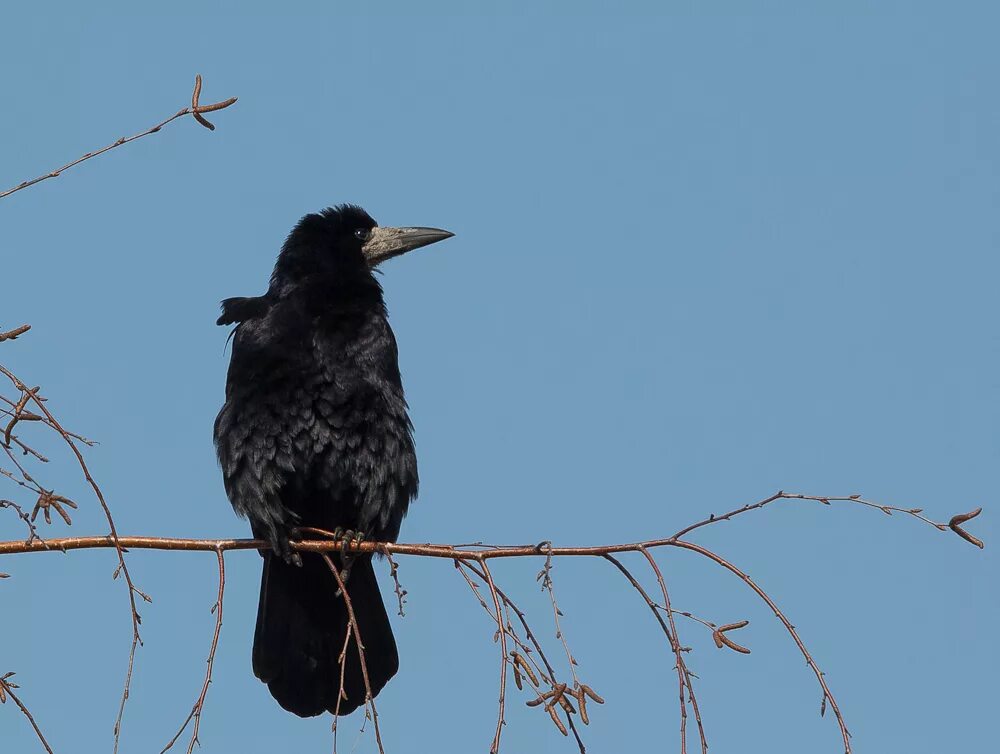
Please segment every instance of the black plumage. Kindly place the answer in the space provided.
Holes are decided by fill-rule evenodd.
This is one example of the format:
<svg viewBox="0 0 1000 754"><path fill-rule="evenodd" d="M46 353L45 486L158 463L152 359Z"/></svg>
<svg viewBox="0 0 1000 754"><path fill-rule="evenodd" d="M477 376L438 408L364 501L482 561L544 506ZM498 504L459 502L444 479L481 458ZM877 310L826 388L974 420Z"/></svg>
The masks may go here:
<svg viewBox="0 0 1000 754"><path fill-rule="evenodd" d="M398 367L396 342L387 318L382 289L372 269L385 259L451 236L449 232L426 228L382 228L360 207L344 205L305 216L290 233L279 254L267 292L263 296L225 299L218 324L236 324L224 404L215 422L215 442L228 497L237 513L248 518L255 536L268 541L273 550L265 551L252 668L282 707L303 717L336 710L341 678L339 659L348 628L347 611L332 574L319 555L293 553L288 544L297 527L351 530L378 541L395 541L408 506L417 493L418 475L412 433ZM347 588L358 620L372 692L376 695L399 668L396 646L368 554L351 558ZM346 654L339 714L347 714L365 703L365 688L353 637Z"/></svg>

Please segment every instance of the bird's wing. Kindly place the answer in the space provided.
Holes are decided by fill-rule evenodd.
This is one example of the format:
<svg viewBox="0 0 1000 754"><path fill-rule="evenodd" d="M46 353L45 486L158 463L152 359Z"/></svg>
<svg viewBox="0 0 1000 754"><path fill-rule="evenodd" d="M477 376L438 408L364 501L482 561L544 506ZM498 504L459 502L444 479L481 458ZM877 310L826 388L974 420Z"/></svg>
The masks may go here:
<svg viewBox="0 0 1000 754"><path fill-rule="evenodd" d="M288 404L296 385L294 377L301 369L288 346L289 333L276 324L281 318L262 296L258 299L237 299L233 306L240 317L253 310L261 313L237 326L226 387L226 401L216 420L214 437L228 496L236 512L249 518L256 536L268 539L280 554L286 555L289 529L297 522L295 512L287 508L284 501L286 490L298 471L289 431Z"/></svg>

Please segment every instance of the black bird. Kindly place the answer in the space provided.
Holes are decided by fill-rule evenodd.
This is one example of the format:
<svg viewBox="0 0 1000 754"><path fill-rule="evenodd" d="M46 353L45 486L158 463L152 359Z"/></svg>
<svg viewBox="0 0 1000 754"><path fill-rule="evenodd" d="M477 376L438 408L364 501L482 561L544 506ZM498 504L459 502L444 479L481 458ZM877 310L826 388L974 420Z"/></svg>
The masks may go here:
<svg viewBox="0 0 1000 754"><path fill-rule="evenodd" d="M255 537L268 541L272 549L265 552L253 653L253 669L282 707L302 717L329 711L345 715L365 703L365 686L356 645L351 637L342 671L339 660L348 631L348 614L332 573L319 555L295 553L288 545L297 527L313 527L395 542L404 516L418 489L417 462L398 364L397 343L389 325L381 286L372 271L381 261L453 236L449 231L421 227L381 228L360 206L342 205L304 216L289 235L278 256L267 292L263 296L224 299L218 325L236 324L224 404L215 422L214 439L228 497L236 513L249 519ZM337 557L336 564L350 567L347 588L359 626L372 693L377 694L398 669L397 649L369 556ZM345 696L337 709L342 673Z"/></svg>

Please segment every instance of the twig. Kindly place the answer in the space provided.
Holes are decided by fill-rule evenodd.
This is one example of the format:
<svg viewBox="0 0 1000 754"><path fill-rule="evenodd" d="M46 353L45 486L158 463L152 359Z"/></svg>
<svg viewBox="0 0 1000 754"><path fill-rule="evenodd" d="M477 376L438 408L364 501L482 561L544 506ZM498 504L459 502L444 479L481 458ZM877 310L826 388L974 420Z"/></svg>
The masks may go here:
<svg viewBox="0 0 1000 754"><path fill-rule="evenodd" d="M200 722L203 708L212 679L213 666L221 630L223 617L223 603L225 588L225 564L223 551L219 548L216 552L218 561L219 581L217 599L210 611L215 614L215 626L207 662L206 672L200 693L192 709L180 728L174 736L160 752L162 754L171 749L192 720L194 721L192 735L187 750L187 754L192 754L195 745L200 744L199 735Z"/></svg>
<svg viewBox="0 0 1000 754"><path fill-rule="evenodd" d="M20 687L18 685L9 680L15 673L9 672L0 677L0 704L5 703L7 695L11 698L29 722L43 747L48 754L53 754L52 750L31 713L14 692L13 689Z"/></svg>
<svg viewBox="0 0 1000 754"><path fill-rule="evenodd" d="M950 524L938 524L920 515L921 510L884 506L853 496L838 498L787 494L782 492L756 504L733 511L721 517L712 517L680 531L674 537L637 542L584 547L558 547L531 545L503 546L478 544L461 546L442 544L409 544L374 542L342 542L325 539L294 542L292 547L301 552L321 553L340 584L352 621L367 689L366 703L370 703L380 751L382 747L377 715L371 695L359 630L339 573L326 553L336 551L359 553L377 552L453 559L489 584L494 602L494 611L504 646L502 685L505 681L507 657L506 637L513 637L518 647L527 649L516 636L510 626L503 623L501 602L517 614L526 634L547 668L552 690L539 695L557 726L564 729L554 709L557 702L562 706L570 692L565 685L557 682L555 673L521 611L493 582L486 563L487 559L510 557L606 556L627 552L640 552L645 556L656 574L664 595L664 609L672 625L673 613L662 574L648 550L660 547L675 547L696 552L735 574L768 605L792 637L822 687L824 707L829 700L841 731L846 753L850 754L850 735L840 709L821 672L792 624L774 602L744 571L710 550L679 538L694 529L761 507L777 499L813 500L828 504L832 501L852 502L890 512L900 511L945 531L952 530L977 546L980 541L960 528L962 524L978 515L978 510L952 518ZM43 552L50 548L68 550L113 547L121 554L123 548L197 551L214 550L267 549L267 543L258 540L232 539L205 540L157 537L120 537L112 529L112 534L98 537L72 537L50 540L46 543L18 541L0 542L0 554ZM637 587L672 641L671 645L677 653L676 625L668 629L656 610L656 605L641 588ZM690 675L684 666L685 682L700 729L701 719L690 685ZM588 698L601 701L588 686L580 686L578 699ZM575 728L571 711L566 709L568 723L576 735L581 752L585 749ZM498 748L503 721L503 703L501 699L501 712L494 743ZM722 627L727 630L738 628L740 623ZM634 586L639 584L631 577Z"/></svg>
<svg viewBox="0 0 1000 754"><path fill-rule="evenodd" d="M577 663L570 649L561 625L560 618L563 614L557 603L555 595L553 582L551 577L552 561L551 553L552 543L547 541L542 543L548 547L548 553L543 567L536 577L536 581L541 580L543 587L548 593L553 614L554 623L556 628L556 636L560 641L565 652L572 677L574 681L574 688L578 688L580 684L575 667Z"/></svg>
<svg viewBox="0 0 1000 754"><path fill-rule="evenodd" d="M6 368L0 365L0 372L10 380L16 389L30 396L30 400L46 418L48 423L62 438L74 454L86 480L99 502L110 530L109 539L116 551L118 562L113 578L123 574L128 590L128 596L131 613L132 637L129 654L128 666L118 713L114 727L114 754L117 754L120 739L121 723L130 688L136 650L142 643L139 628L142 620L137 608L136 597L137 593L145 602L151 602L151 598L135 586L125 561L123 547L120 543L113 517L99 485L93 477L82 454L71 435L61 425L45 404L45 399L40 396L37 388L31 389Z"/></svg>
<svg viewBox="0 0 1000 754"><path fill-rule="evenodd" d="M545 672L539 670L539 674L550 686L553 691L559 686L554 668L528 622L525 614L501 588L497 587L497 594L507 607L517 615L527 638L531 643L535 652L545 665ZM460 563L462 567L471 571L485 583L486 579L485 573L479 569L468 559L456 559L456 563ZM581 754L585 754L586 748L572 718L567 714L567 720ZM507 632L514 642L530 657L531 648L527 647L517 636L512 627L508 627ZM466 575L466 579L486 611L492 617L492 613L479 593L478 589ZM535 688L537 700L527 703L532 706L545 701L548 695L539 693ZM558 717L553 715L553 721L562 732L562 724ZM581 686L581 694L585 691L594 694L588 686ZM581 702L581 707L585 707L585 702ZM594 695L595 701L599 698ZM537 666L532 657L532 662ZM597 703L603 703L602 699Z"/></svg>
<svg viewBox="0 0 1000 754"><path fill-rule="evenodd" d="M850 734L838 704L827 684L823 673L819 668L801 639L794 626L765 591L754 582L745 572L715 553L698 545L683 541L676 541L676 546L696 552L710 559L733 573L752 589L770 608L775 615L779 619L793 639L815 675L822 689L824 709L828 699L832 708L842 735L846 754L851 754Z"/></svg>
<svg viewBox="0 0 1000 754"><path fill-rule="evenodd" d="M897 512L911 516L942 531L946 530L950 527L946 524L936 522L922 515L923 508L905 508L881 504L864 499L861 495L839 496L816 496L779 491L774 494L753 504L748 504L719 516L712 515L675 533L671 539L678 539L695 530L711 524L729 520L741 514L751 511L760 509L778 500L793 500L814 501L828 506L836 502L852 503L877 509L888 515Z"/></svg>
<svg viewBox="0 0 1000 754"><path fill-rule="evenodd" d="M465 563L457 559L454 562L455 567L467 582L480 604L497 626L497 630L494 636L494 642L499 640L501 655L501 671L499 685L499 710L496 730L491 745L490 754L498 754L502 728L505 722L506 684L507 648L507 639L510 629L504 622L500 602L499 591L493 581L492 576L484 560L480 560L481 571L473 570L489 587L494 606L494 610L490 609L475 583L470 578L463 567ZM511 633L516 643L520 644L516 636Z"/></svg>
<svg viewBox="0 0 1000 754"><path fill-rule="evenodd" d="M362 638L353 607L344 579L331 558L325 551L321 555L337 581L339 592L343 599L348 612L349 624L352 629L357 646L359 659L366 692L365 705L370 711L373 722L376 740L380 754L385 754L379 726L378 716L371 688ZM329 542L338 548L342 548L342 542Z"/></svg>
<svg viewBox="0 0 1000 754"><path fill-rule="evenodd" d="M683 649L677 639L676 627L672 620L669 628L660 613L659 605L654 601L627 567L611 554L605 554L603 557L613 564L623 574L644 600L659 624L676 658L676 667L679 678L681 702L681 752L686 749L686 736L685 732L686 708L683 689L687 688L698 725L703 753L707 750L707 742L693 689L691 677L681 653ZM689 614L681 613L706 625L712 625ZM663 611L670 615L674 612L672 608L664 607ZM665 583L663 591L666 597Z"/></svg>
<svg viewBox="0 0 1000 754"><path fill-rule="evenodd" d="M74 432L66 431L70 437L83 443L89 447L96 446L96 442ZM33 421L38 421L53 429L55 429L46 417L34 415L31 419ZM0 395L0 402L4 403L13 408L17 404L5 396ZM0 413L7 416L13 416L12 412L5 409L0 409ZM22 421L26 418L22 413ZM48 462L48 459L44 459L44 462Z"/></svg>
<svg viewBox="0 0 1000 754"><path fill-rule="evenodd" d="M333 733L333 748L334 754L337 752L337 742L338 722L340 715L341 701L346 698L345 687L346 665L346 657L349 644L352 633L352 626L349 624L346 629L344 643L341 651L338 657L338 661L340 665L340 674L338 696L334 711L334 721L332 725Z"/></svg>
<svg viewBox="0 0 1000 754"><path fill-rule="evenodd" d="M641 548L652 549L660 547L687 547L687 541L681 541L675 536L636 542L591 546L554 547L550 550L540 549L536 544L506 546L481 544L461 546L429 543L416 544L367 541L342 543L328 540L303 540L291 543L293 548L301 552L330 552L365 553L385 552L393 554L468 560L514 557L545 557L551 552L552 557L581 556L597 556L627 552L639 552ZM131 549L176 550L196 551L270 549L264 540L227 538L217 539L197 539L172 537L118 536L117 540L121 547ZM55 538L47 540L55 549L68 550L115 547L115 538L103 535L94 536ZM0 541L0 555L44 551L44 547L36 543L30 545L21 541ZM808 496L794 496L782 493L785 498L815 500L819 499L862 501L849 498L823 498ZM935 528L950 531L947 524L931 523Z"/></svg>
<svg viewBox="0 0 1000 754"><path fill-rule="evenodd" d="M530 678L533 685L538 686L538 675L551 686L555 685L548 674L538 665L533 656L533 651L518 635L511 622L509 613L511 609L517 610L516 606L498 586L497 592L505 606L505 619L503 625L508 636L524 654L520 654L515 650L510 652L516 679L520 677L520 672L519 668L523 668ZM485 574L474 566L470 562L456 559L454 563L456 568L463 577L473 592L478 601L491 620L496 621L496 617L482 596L477 585L471 579L466 571L470 571L486 584ZM530 629L525 628L526 633L530 635ZM522 683L518 683L518 688L522 687ZM541 657L541 649L537 650Z"/></svg>
<svg viewBox="0 0 1000 754"><path fill-rule="evenodd" d="M501 652L499 695L499 710L496 730L490 749L491 754L498 754L502 729L505 723L506 678L507 652L506 632L502 620L500 603L497 590L485 558L478 558L479 562L489 587L496 613Z"/></svg>
<svg viewBox="0 0 1000 754"><path fill-rule="evenodd" d="M21 450L23 455L30 455L37 459L40 463L49 463L50 459L40 453L36 450L25 443L16 435L11 435L11 442ZM5 409L0 408L0 415L8 416L12 414Z"/></svg>
<svg viewBox="0 0 1000 754"><path fill-rule="evenodd" d="M41 419L36 415L28 415L24 414L24 409L30 397L36 394L40 388L37 386L33 388L23 390L20 398L15 405L11 414L11 419L4 431L4 439L3 443L6 448L9 448L11 443L11 433L16 424L23 419L27 421Z"/></svg>
<svg viewBox="0 0 1000 754"><path fill-rule="evenodd" d="M398 616L405 617L404 609L405 599L408 592L402 588L398 575L398 565L393 558L389 551L384 550L383 553L390 565L390 573L394 583L394 588L398 603Z"/></svg>
<svg viewBox="0 0 1000 754"><path fill-rule="evenodd" d="M93 152L89 152L73 161L42 175L30 180L24 181L16 186L0 193L0 199L48 179L56 178L63 172L83 162L103 154L111 150L160 131L164 126L177 119L187 115L193 115L198 122L210 130L214 130L214 126L202 117L203 113L211 112L227 108L237 101L237 97L232 97L226 100L207 105L200 105L198 101L201 88L201 76L197 74L192 100L192 105L181 110L150 128L138 134L127 137L122 137L110 144Z"/></svg>
<svg viewBox="0 0 1000 754"><path fill-rule="evenodd" d="M38 535L36 526L29 515L16 503L10 500L4 499L0 499L0 508L7 508L13 510L16 514L25 524L29 532L27 541L31 542L36 540L41 541L45 541Z"/></svg>
<svg viewBox="0 0 1000 754"><path fill-rule="evenodd" d="M645 547L641 547L640 551L649 563L656 576L664 601L664 605L672 635L671 645L677 659L678 673L680 677L680 691L682 711L681 731L682 747L682 754L685 749L685 738L686 712L684 701L684 689L686 688L695 717L700 739L702 754L707 754L708 746L690 672L683 657L683 651L674 619L669 596L664 578L660 569L654 558Z"/></svg>

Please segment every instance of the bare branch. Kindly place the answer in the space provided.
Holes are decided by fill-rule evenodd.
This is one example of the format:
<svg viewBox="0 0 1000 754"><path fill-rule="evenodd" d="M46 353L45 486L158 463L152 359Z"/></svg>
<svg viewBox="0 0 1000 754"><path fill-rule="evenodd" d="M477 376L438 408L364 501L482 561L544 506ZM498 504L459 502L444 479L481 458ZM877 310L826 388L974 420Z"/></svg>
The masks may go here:
<svg viewBox="0 0 1000 754"><path fill-rule="evenodd" d="M65 171L81 163L121 146L158 132L165 126L175 120L187 115L193 115L198 122L210 130L214 130L214 126L202 117L203 113L216 111L229 107L237 101L236 96L225 100L207 105L200 105L198 101L201 88L201 76L197 74L192 100L192 105L181 110L157 124L142 132L128 137L122 137L104 147L93 152L89 152L73 161L33 179L25 181L12 188L0 193L0 199L48 179L56 178Z"/></svg>
<svg viewBox="0 0 1000 754"><path fill-rule="evenodd" d="M367 553L386 552L395 555L408 555L452 559L473 560L512 557L538 557L597 556L665 547L687 548L687 543L674 536L635 542L592 546L549 547L547 542L537 545L522 545L506 546L478 543L466 545L436 544L432 543L416 544L363 541L302 540L292 543L293 548L303 552L326 552ZM119 536L118 541L124 549L177 550L196 551L268 549L268 544L262 540L246 539L198 539L173 537ZM63 550L89 549L115 547L115 539L104 536L67 537L47 540L53 548ZM0 541L0 555L46 551L39 543L29 544L19 541ZM819 497L780 493L783 499L828 500L847 500L866 505L876 504L850 498ZM929 522L935 527L948 531L948 525Z"/></svg>
<svg viewBox="0 0 1000 754"><path fill-rule="evenodd" d="M200 743L199 736L200 720L211 681L215 657L222 625L223 615L223 603L225 588L225 564L223 550L216 550L218 566L219 580L217 599L210 611L215 614L215 627L208 656L206 672L200 693L191 711L176 734L159 753L163 754L172 748L192 720L194 724L190 741L187 750L187 754L192 754L195 745Z"/></svg>
<svg viewBox="0 0 1000 754"><path fill-rule="evenodd" d="M18 684L14 683L10 679L15 673L9 672L0 677L0 704L5 703L8 696L28 720L40 742L48 754L53 754L52 750L31 713L15 693L12 689L19 688Z"/></svg>
<svg viewBox="0 0 1000 754"><path fill-rule="evenodd" d="M38 534L32 517L27 514L18 504L10 500L4 499L0 499L0 508L7 508L14 511L19 518L24 522L28 530L28 536L27 541L36 541L45 542Z"/></svg>
<svg viewBox="0 0 1000 754"><path fill-rule="evenodd" d="M485 558L478 558L479 562L491 593L496 613L501 652L499 691L499 710L496 730L490 749L491 754L498 754L502 729L505 721L506 680L507 652L507 636L502 619L500 603L497 590Z"/></svg>
<svg viewBox="0 0 1000 754"><path fill-rule="evenodd" d="M398 614L401 618L405 616L404 609L404 605L406 601L407 590L403 589L400 582L398 574L398 565L393 558L389 551L382 551L390 565L390 574L393 580L395 592L398 604Z"/></svg>
<svg viewBox="0 0 1000 754"><path fill-rule="evenodd" d="M659 624L675 656L680 690L681 720L681 752L686 751L686 722L687 714L684 693L686 688L692 701L692 707L695 712L703 752L707 751L707 742L693 690L691 675L686 666L673 620L669 628L660 613L659 606L653 600L631 572L616 558L609 553L602 556L612 563L626 578L645 601ZM662 575L658 574L665 600L669 600ZM662 610L672 616L673 610L666 603ZM647 550L642 550L647 559L652 559ZM651 561L657 572L655 561Z"/></svg>
<svg viewBox="0 0 1000 754"><path fill-rule="evenodd" d="M715 553L698 545L682 541L675 541L676 546L696 552L717 563L736 575L764 601L788 631L816 676L823 693L823 709L829 700L841 732L846 754L851 754L850 734L838 704L827 684L823 673L819 668L801 639L794 626L765 591L754 582L745 572Z"/></svg>
<svg viewBox="0 0 1000 754"><path fill-rule="evenodd" d="M353 633L358 652L366 693L365 703L366 711L370 711L373 722L376 740L380 754L385 754L380 729L377 711L374 701L370 683L364 647L359 627L348 591L343 577L329 555L324 550L321 554L337 583L340 597L344 600L347 609L350 627ZM342 547L342 542L332 542L338 549ZM344 661L342 660L342 670Z"/></svg>
<svg viewBox="0 0 1000 754"><path fill-rule="evenodd" d="M686 688L695 717L700 737L702 754L707 754L708 746L690 672L682 654L684 650L680 643L667 588L661 570L653 557L645 547L639 550L647 560L655 574L663 596L665 609L671 629L672 637L672 645L677 661L677 665L680 684L680 692L682 713L681 718L681 732L682 754L685 748L684 741L685 736L686 712L684 701L684 692Z"/></svg>
<svg viewBox="0 0 1000 754"><path fill-rule="evenodd" d="M503 590L497 587L496 592L507 608L516 614L523 628L527 640L531 642L531 648L518 636L510 620L508 612L506 621L500 624L501 628L522 652L512 651L511 655L515 678L515 682L519 689L523 688L522 671L530 681L536 698L528 702L527 706L537 706L545 703L555 695L556 690L561 686L565 689L565 684L558 684L555 671L543 648L527 622L526 615L509 597ZM489 616L494 619L494 614L487 605L476 586L463 571L468 570L475 574L483 583L487 583L486 574L469 560L455 559L456 566L461 566L460 570L482 606ZM581 754L585 754L586 749L572 718L567 714L568 727L573 733ZM546 704L545 707L557 728L566 736L566 730L553 705ZM584 699L581 703L581 719L588 724ZM544 693L539 691L539 678L551 687ZM532 648L545 666L544 672L538 665L532 655ZM583 685L580 689L590 689Z"/></svg>
<svg viewBox="0 0 1000 754"><path fill-rule="evenodd" d="M298 551L321 553L336 577L344 595L366 682L366 704L370 708L380 749L382 745L378 719L368 685L362 640L343 582L327 552L375 553L447 558L473 573L489 587L493 605L491 609L473 582L466 577L484 608L497 624L502 653L500 712L492 748L497 752L504 720L506 666L511 663L518 688L529 678L536 697L528 706L543 706L561 732L574 731L581 753L586 752L573 721L577 714L587 723L586 700L603 702L590 687L574 679L574 689L558 681L555 672L521 610L495 583L486 561L506 557L543 557L550 571L552 557L601 556L614 563L646 601L666 635L677 660L683 722L686 715L686 698L690 700L702 739L702 752L707 749L690 673L683 658L684 649L679 641L664 577L650 550L670 546L698 553L733 573L763 600L790 634L818 681L823 695L823 710L828 702L837 720L847 754L851 752L850 735L839 706L822 673L795 628L773 599L744 571L710 549L679 538L691 530L753 510L779 499L812 500L827 504L837 501L902 512L946 532L975 517L976 511L953 518L950 524L938 524L920 515L920 509L905 509L882 505L853 496L841 498L797 495L782 492L765 500L718 517L711 517L669 538L598 546L576 547L555 547L546 541L539 545L498 546L480 543L465 545L340 541L326 538L297 541L291 546ZM226 550L267 549L266 542L246 539L191 539L158 537L112 536L71 537L42 541L0 541L0 554L100 548L214 551L221 557ZM642 553L655 573L663 595L663 606L657 605L630 572L613 555L628 552ZM681 612L711 628L716 643L742 653L749 651L724 635L746 625L746 620L718 626ZM510 619L510 610L518 616L530 646L518 636ZM546 670L535 664L530 652L535 649ZM559 614L554 594L550 594L557 619ZM572 668L574 664L572 653L565 647ZM558 715L564 711L569 729ZM541 680L550 688L539 690ZM320 529L307 533L325 535Z"/></svg>
<svg viewBox="0 0 1000 754"><path fill-rule="evenodd" d="M109 539L116 551L118 562L113 578L123 574L127 588L131 615L132 633L128 664L120 705L114 728L114 752L117 754L120 737L122 719L130 688L136 650L142 644L139 629L142 620L137 607L136 596L149 603L152 599L136 586L124 559L124 549L118 541L117 529L111 512L100 487L91 474L88 466L72 434L65 430L46 405L46 399L41 396L38 387L30 388L9 370L0 364L0 371L22 395L16 403L12 403L15 422L29 401L35 405L48 426L57 432L73 453L85 479L97 498L110 529ZM20 471L26 483L38 491L39 497L32 515L32 522L40 509L44 509L45 520L50 523L50 508L55 507L67 524L71 523L61 504L77 507L75 503L40 487L10 453L9 440L1 446ZM48 543L39 543L46 547ZM5 438L10 437L7 431Z"/></svg>

